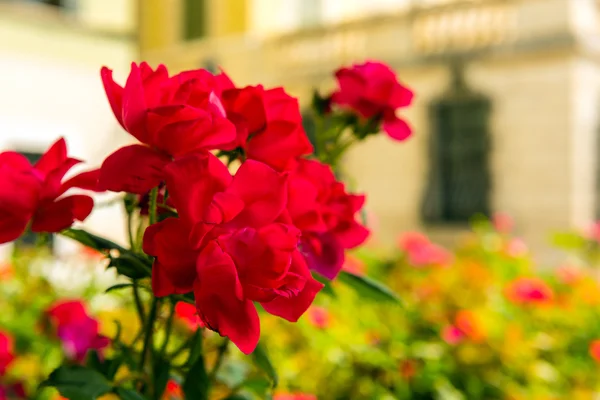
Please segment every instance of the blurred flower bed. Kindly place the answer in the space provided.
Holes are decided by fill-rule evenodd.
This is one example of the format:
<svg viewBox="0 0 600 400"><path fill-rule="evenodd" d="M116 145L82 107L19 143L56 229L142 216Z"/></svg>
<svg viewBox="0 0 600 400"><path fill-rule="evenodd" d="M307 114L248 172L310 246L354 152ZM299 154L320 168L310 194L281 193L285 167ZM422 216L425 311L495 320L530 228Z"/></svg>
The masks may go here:
<svg viewBox="0 0 600 400"><path fill-rule="evenodd" d="M320 296L297 327L291 328L271 318L263 330L270 342L281 344L272 350L272 358L281 371L281 386L291 393L311 393L320 399L597 399L600 352L600 291L596 271L598 255L598 229L590 234L568 233L556 235L554 244L567 250L564 264L538 271L525 243L511 234L512 222L508 216L498 215L491 221L479 219L452 251L440 247L420 233L406 233L399 238L397 254L391 258L367 251L358 252L345 267L367 273L388 285L401 296L401 304L374 303L334 282L335 296Z"/></svg>
<svg viewBox="0 0 600 400"><path fill-rule="evenodd" d="M480 218L452 251L435 244L421 233L405 233L399 238L397 253L391 257L363 249L347 259L344 268L354 273L376 277L400 295L400 303L380 301L333 281L297 325L291 325L266 315L262 331L272 360L280 375L274 400L355 399L593 399L600 388L597 380L600 357L600 287L597 280L599 226L585 233L564 233L554 236L555 245L565 250L565 263L539 272L524 242L511 234L512 220L499 214L492 222ZM139 325L132 303L118 292L104 293L107 288L120 282L111 269L105 272L106 262L87 250L73 259L57 259L40 250L18 252L11 263L0 266L0 280L0 399L23 398L23 391L33 399L61 399L53 389L39 390L38 386L61 361L64 353L76 362L82 350L94 349L103 355L106 337L119 337L120 342L135 344ZM227 361L218 377L225 387L235 387L235 382L254 380L258 393L269 385L235 357ZM181 336L181 343L201 327L193 306L180 302L176 307L175 335ZM221 342L217 335L207 331L207 358L214 358ZM182 399L178 381L169 382L163 399ZM268 395L223 391L219 398L252 399ZM121 368L115 378L127 378L126 368Z"/></svg>

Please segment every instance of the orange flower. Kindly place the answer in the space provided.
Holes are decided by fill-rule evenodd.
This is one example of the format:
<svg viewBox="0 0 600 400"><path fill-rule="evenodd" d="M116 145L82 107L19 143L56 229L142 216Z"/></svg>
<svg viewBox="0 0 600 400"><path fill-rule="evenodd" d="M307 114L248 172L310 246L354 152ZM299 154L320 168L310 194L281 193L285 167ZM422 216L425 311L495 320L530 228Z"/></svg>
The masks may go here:
<svg viewBox="0 0 600 400"><path fill-rule="evenodd" d="M458 329L469 339L474 342L479 342L483 340L485 336L483 329L479 320L475 314L471 311L467 310L463 310L458 312L455 318L455 324Z"/></svg>

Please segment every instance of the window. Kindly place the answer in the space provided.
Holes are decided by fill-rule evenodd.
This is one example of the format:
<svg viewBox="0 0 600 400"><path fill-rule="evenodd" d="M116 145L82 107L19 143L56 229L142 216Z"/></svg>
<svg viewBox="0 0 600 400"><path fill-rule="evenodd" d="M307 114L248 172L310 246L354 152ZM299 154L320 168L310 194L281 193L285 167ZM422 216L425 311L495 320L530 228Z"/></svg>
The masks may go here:
<svg viewBox="0 0 600 400"><path fill-rule="evenodd" d="M184 38L187 40L192 40L201 38L206 36L207 32L207 13L206 0L184 0L184 14L183 18L184 24Z"/></svg>
<svg viewBox="0 0 600 400"><path fill-rule="evenodd" d="M41 235L32 232L28 229L15 243L15 247L23 249L24 248L30 248L38 246L41 243L51 249L53 248L54 237L50 234ZM22 154L28 159L31 164L35 164L41 157L43 153L29 152L24 152L19 152Z"/></svg>
<svg viewBox="0 0 600 400"><path fill-rule="evenodd" d="M453 67L453 86L446 95L431 105L430 112L432 130L430 141L430 172L421 214L426 222L457 223L467 222L475 214L490 215L489 198L491 185L488 161L490 147L489 132L490 101L482 95L471 92L465 85L461 67Z"/></svg>

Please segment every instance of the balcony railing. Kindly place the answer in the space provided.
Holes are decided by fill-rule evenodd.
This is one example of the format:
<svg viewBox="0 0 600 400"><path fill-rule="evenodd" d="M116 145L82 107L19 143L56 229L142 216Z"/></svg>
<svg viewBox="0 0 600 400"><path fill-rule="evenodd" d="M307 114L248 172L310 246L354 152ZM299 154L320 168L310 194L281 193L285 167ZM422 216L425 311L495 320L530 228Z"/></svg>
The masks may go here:
<svg viewBox="0 0 600 400"><path fill-rule="evenodd" d="M572 28L568 10L571 0L534 1L530 0L471 0L430 7L416 7L395 15L369 17L361 20L335 25L299 31L268 39L257 39L249 36L220 39L211 39L179 44L171 48L159 50L145 55L147 59L168 63L176 69L199 67L203 60L209 59L225 67L242 82L254 82L258 81L279 83L285 80L309 76L323 76L342 63L369 58L378 58L400 65L451 56L467 56L487 51L509 50L534 41L551 43L553 39L570 37Z"/></svg>

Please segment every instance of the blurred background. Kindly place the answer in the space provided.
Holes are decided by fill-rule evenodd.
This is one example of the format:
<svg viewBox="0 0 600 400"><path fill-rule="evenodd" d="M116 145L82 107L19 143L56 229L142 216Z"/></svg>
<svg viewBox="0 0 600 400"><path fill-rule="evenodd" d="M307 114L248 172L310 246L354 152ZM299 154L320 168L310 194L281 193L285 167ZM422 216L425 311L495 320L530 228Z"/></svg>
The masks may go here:
<svg viewBox="0 0 600 400"><path fill-rule="evenodd" d="M584 227L596 218L599 201L597 163L600 101L600 2L593 0L89 0L0 0L0 148L19 150L34 158L59 136L66 137L73 153L95 166L113 149L131 140L112 117L98 74L102 64L114 69L117 80L124 82L131 60L145 60L154 65L164 62L172 72L193 68L224 69L237 84L282 85L308 107L314 87L326 91L334 85L333 73L339 66L368 59L381 59L396 68L400 80L416 92L416 104L405 113L416 134L405 143L395 143L378 136L355 148L344 162L354 190L367 192L373 245L389 248L403 230L423 230L440 242L451 244L473 214L501 211L514 216L518 231L542 259L553 255L546 247L548 232L573 226ZM118 238L123 237L117 206L97 210L86 223L88 228Z"/></svg>

